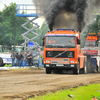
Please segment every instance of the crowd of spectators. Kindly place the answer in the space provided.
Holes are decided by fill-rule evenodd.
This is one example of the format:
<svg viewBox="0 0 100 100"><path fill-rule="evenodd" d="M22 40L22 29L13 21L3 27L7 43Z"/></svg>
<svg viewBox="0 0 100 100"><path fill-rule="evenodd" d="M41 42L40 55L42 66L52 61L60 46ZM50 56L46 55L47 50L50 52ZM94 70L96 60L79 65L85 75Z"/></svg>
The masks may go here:
<svg viewBox="0 0 100 100"><path fill-rule="evenodd" d="M22 66L26 66L27 62L29 67L30 66L32 65L32 55L30 51L28 55L26 52L22 55L20 52L16 53L13 51L11 55L12 63L12 67L16 65L15 64L17 65L15 66L21 67L22 62L22 60L24 65ZM16 59L16 63L15 62Z"/></svg>

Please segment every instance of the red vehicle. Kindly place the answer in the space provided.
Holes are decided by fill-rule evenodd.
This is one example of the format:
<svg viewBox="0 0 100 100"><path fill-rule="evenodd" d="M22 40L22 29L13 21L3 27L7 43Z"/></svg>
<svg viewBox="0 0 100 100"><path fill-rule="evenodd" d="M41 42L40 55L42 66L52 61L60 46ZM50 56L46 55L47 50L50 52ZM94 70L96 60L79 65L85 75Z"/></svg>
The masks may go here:
<svg viewBox="0 0 100 100"><path fill-rule="evenodd" d="M95 34L97 33L88 33L90 34L86 36L85 45L83 49L83 54L87 56L87 63L88 61L87 66L91 66L89 67L88 68L88 72L95 72L100 71L100 43L99 38L100 34L99 33Z"/></svg>
<svg viewBox="0 0 100 100"><path fill-rule="evenodd" d="M83 72L86 73L87 73L86 58L87 57L83 55L83 51L81 50L80 49L80 33L79 33L73 29L58 29L56 30L55 30L51 32L51 31L45 34L44 41L44 67L46 68L46 72L47 74L51 74L51 71L55 69L56 70L65 70L72 69L74 74L79 74L81 68L82 70L83 68Z"/></svg>
<svg viewBox="0 0 100 100"><path fill-rule="evenodd" d="M83 52L85 55L98 55L98 49L99 51L98 44L98 36L97 36L92 33L91 34L91 35L86 36L85 44ZM89 32L89 34L90 34L90 33ZM93 34L93 35L92 36L92 34Z"/></svg>

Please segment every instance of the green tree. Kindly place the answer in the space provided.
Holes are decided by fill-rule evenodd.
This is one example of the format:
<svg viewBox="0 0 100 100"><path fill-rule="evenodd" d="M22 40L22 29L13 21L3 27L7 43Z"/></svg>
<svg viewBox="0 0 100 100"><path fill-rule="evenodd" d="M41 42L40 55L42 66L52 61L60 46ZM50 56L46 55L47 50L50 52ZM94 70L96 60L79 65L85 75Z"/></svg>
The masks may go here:
<svg viewBox="0 0 100 100"><path fill-rule="evenodd" d="M47 22L43 22L42 26L40 28L36 29L36 31L35 32L39 34L39 37L36 39L34 40L39 43L39 45L43 46L42 45L42 39L48 31L49 29L46 23Z"/></svg>
<svg viewBox="0 0 100 100"><path fill-rule="evenodd" d="M94 22L87 27L87 31L88 29L87 34L88 35L90 33L99 33L100 31L100 15L97 15Z"/></svg>
<svg viewBox="0 0 100 100"><path fill-rule="evenodd" d="M27 23L27 20L21 17L17 17L16 14L16 4L14 3L10 3L9 7L8 5L7 7L6 4L3 10L4 11L0 11L0 37L1 37L0 41L0 45L8 45L8 46L20 44L24 42L24 41L21 35L22 34L27 31L20 26L25 23L26 21ZM35 30L34 32L35 32L39 34L39 37L36 39L34 40L37 42L41 45L42 45L42 37L44 37L45 33L49 30L48 27L45 22L44 22L41 27ZM28 38L30 38L30 39L35 36L34 34L30 33L28 34ZM32 23L25 26L28 28L31 29L33 27Z"/></svg>
<svg viewBox="0 0 100 100"><path fill-rule="evenodd" d="M8 5L7 7L6 4L3 10L3 11L0 12L0 38L1 36L0 43L2 45L8 45L8 46L20 44L23 42L24 42L24 41L21 35L23 33L27 31L21 27L22 24L26 22L27 22L27 20L21 17L17 17L16 14L16 4L14 3L10 3L9 7ZM34 27L32 26L34 25L30 24L26 26L29 28Z"/></svg>
<svg viewBox="0 0 100 100"><path fill-rule="evenodd" d="M85 39L88 34L89 36L89 33L94 33L98 34L99 33L100 35L100 15L97 15L93 23L87 26L87 31L86 31L83 33L87 35L85 36L82 34L81 37L81 47L85 47L84 46ZM99 38L99 40L100 40L100 39Z"/></svg>

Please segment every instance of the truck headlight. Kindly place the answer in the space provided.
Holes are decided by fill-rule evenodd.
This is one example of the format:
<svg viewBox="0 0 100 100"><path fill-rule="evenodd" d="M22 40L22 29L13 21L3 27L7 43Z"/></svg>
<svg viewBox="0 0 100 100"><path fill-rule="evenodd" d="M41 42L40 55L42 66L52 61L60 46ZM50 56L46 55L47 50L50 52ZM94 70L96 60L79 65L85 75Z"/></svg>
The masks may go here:
<svg viewBox="0 0 100 100"><path fill-rule="evenodd" d="M50 61L48 60L46 60L46 63L50 63Z"/></svg>
<svg viewBox="0 0 100 100"><path fill-rule="evenodd" d="M46 63L44 60L44 65Z"/></svg>
<svg viewBox="0 0 100 100"><path fill-rule="evenodd" d="M71 63L75 63L76 62L72 60Z"/></svg>

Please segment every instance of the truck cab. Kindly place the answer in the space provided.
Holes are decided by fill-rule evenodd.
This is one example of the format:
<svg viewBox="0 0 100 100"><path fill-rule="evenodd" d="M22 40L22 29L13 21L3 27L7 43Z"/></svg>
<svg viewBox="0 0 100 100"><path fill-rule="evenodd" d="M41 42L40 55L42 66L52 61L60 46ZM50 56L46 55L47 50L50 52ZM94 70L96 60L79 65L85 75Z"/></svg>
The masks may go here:
<svg viewBox="0 0 100 100"><path fill-rule="evenodd" d="M88 63L87 64L88 68L88 72L96 72L100 71L100 43L99 39L100 35L99 33L90 33L86 36L85 45L83 49L83 53L86 57L87 55L87 61Z"/></svg>
<svg viewBox="0 0 100 100"><path fill-rule="evenodd" d="M56 70L61 69L62 71L62 69L66 70L68 69L72 69L74 74L79 74L80 69L84 69L85 63L84 65L85 56L83 56L83 52L80 50L80 46L79 42L80 38L80 33L76 31L73 30L75 29L58 29L56 30L55 30L51 32L51 31L45 34L44 41L44 67L46 68L46 72L47 74L51 74L51 72L54 68ZM84 71L86 74L86 67Z"/></svg>

